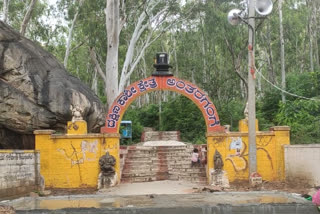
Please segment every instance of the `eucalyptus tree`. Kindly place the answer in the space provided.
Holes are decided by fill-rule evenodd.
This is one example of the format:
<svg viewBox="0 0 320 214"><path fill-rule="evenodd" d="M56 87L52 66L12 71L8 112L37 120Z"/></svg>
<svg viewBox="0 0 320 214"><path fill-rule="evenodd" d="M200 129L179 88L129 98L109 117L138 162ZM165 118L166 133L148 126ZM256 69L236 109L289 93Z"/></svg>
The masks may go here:
<svg viewBox="0 0 320 214"><path fill-rule="evenodd" d="M286 88L286 83L285 79L286 75L285 68L285 55L284 44L283 27L282 9L283 0L279 0L278 5L279 14L279 18L280 36L280 43L281 55L280 53L281 59L281 81L282 89L285 90ZM282 102L285 102L286 100L284 92L282 92Z"/></svg>
<svg viewBox="0 0 320 214"><path fill-rule="evenodd" d="M32 12L33 12L37 2L37 0L31 0L25 15L21 24L20 30L20 34L24 36L26 32L27 26L31 18L32 14Z"/></svg>
<svg viewBox="0 0 320 214"><path fill-rule="evenodd" d="M31 1L10 0L6 0L0 3L2 7L3 14L2 14L4 23L5 22L17 30L20 31L21 35L28 37L32 40L31 35L34 35L36 33L41 34L43 29L48 27L43 22L42 16L48 12L48 5L46 1L30 0ZM43 42L38 39L35 39L37 42ZM42 35L38 36L41 37Z"/></svg>
<svg viewBox="0 0 320 214"><path fill-rule="evenodd" d="M66 49L64 59L64 67L67 68L67 65L70 52L72 38L72 34L77 20L78 14L79 16L80 9L84 1L85 0L79 0L81 1L77 1L73 4L76 4L78 6L72 20L71 25L69 28L68 36L66 45Z"/></svg>
<svg viewBox="0 0 320 214"><path fill-rule="evenodd" d="M143 56L146 49L155 41L159 38L163 31L169 28L170 22L174 22L173 18L168 18L173 15L173 8L177 6L176 1L165 1L151 0L131 2L111 0L107 0L105 11L106 16L105 23L107 35L107 42L105 68L103 69L102 63L96 58L97 54L92 53L96 51L95 47L91 48L91 57L99 74L102 78L104 82L108 106L112 103L118 94L123 91L136 67ZM125 47L121 45L121 35L125 35L126 46ZM119 55L119 50L122 46L125 50L123 51L124 57ZM119 76L119 57L121 64L121 71Z"/></svg>
<svg viewBox="0 0 320 214"><path fill-rule="evenodd" d="M3 3L3 14L2 21L5 23L7 23L8 18L9 6L10 0L4 0Z"/></svg>

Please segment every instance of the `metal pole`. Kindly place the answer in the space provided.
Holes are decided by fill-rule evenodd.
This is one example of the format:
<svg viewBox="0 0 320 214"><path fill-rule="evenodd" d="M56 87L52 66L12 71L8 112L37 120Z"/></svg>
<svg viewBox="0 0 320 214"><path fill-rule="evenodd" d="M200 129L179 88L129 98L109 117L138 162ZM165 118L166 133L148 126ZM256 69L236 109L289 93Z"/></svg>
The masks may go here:
<svg viewBox="0 0 320 214"><path fill-rule="evenodd" d="M162 105L162 90L160 90L159 93L160 93L159 100L159 131L162 131L162 123L161 119Z"/></svg>
<svg viewBox="0 0 320 214"><path fill-rule="evenodd" d="M254 68L255 63L254 56L255 58L254 51L254 40L255 18L254 20L255 12L255 0L249 0L248 10L248 14L249 18L248 22L249 26L248 53L248 129L249 151L249 177L252 173L257 171L256 146L256 130L255 126L256 120L255 93L255 66Z"/></svg>

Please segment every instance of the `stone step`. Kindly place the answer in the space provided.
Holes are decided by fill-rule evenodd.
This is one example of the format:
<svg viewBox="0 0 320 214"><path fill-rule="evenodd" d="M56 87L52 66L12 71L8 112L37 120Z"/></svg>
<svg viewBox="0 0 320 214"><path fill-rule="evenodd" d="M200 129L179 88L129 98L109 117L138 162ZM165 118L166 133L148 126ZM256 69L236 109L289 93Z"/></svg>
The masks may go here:
<svg viewBox="0 0 320 214"><path fill-rule="evenodd" d="M135 162L139 163L143 162L156 164L158 163L162 163L164 162L174 164L189 164L191 167L191 162L190 158L168 158L146 157L142 157L140 158L127 158L125 161L125 163L135 163Z"/></svg>
<svg viewBox="0 0 320 214"><path fill-rule="evenodd" d="M130 183L141 182L145 182L156 181L156 177L152 177L146 176L148 177L137 177L133 178L131 177L125 178L121 178L121 182L124 183Z"/></svg>
<svg viewBox="0 0 320 214"><path fill-rule="evenodd" d="M129 171L123 171L122 173L122 177L133 177L150 176L154 176L162 174L171 175L169 176L184 177L188 177L192 178L201 177L206 177L206 173L198 172L191 173L183 172L177 172L167 171L165 170L161 172L160 173L158 169L157 171L133 171L135 172Z"/></svg>
<svg viewBox="0 0 320 214"><path fill-rule="evenodd" d="M161 161L157 161L153 162L152 160L148 161L132 161L127 160L123 168L126 168L126 166L131 168L150 167L157 167L166 166L169 168L184 169L188 169L192 167L190 161L180 162ZM194 168L203 168L205 167L199 166L195 166L191 168Z"/></svg>
<svg viewBox="0 0 320 214"><path fill-rule="evenodd" d="M179 172L194 173L201 173L199 172L203 173L206 173L206 169L204 168L171 168L172 169L169 171L173 172Z"/></svg>
<svg viewBox="0 0 320 214"><path fill-rule="evenodd" d="M125 167L122 172L125 173L137 173L152 172L156 172L160 170L162 166L162 169L166 169L168 172L173 173L201 173L205 174L206 172L205 168L182 168L184 169L178 168L168 167L168 169L166 165L163 165L159 166L154 166L136 167Z"/></svg>
<svg viewBox="0 0 320 214"><path fill-rule="evenodd" d="M191 155L194 148L191 144L184 146L170 146L152 147L136 146L120 147L123 149L122 154L127 155L123 166L121 182L143 182L161 180L185 180L191 182L205 184L207 180L206 177L206 171L205 167L201 165L193 166L191 164Z"/></svg>
<svg viewBox="0 0 320 214"><path fill-rule="evenodd" d="M127 168L123 169L122 173L136 173L134 174L140 173L151 172L155 172L159 171L159 168L157 167L155 168L149 167L147 168Z"/></svg>
<svg viewBox="0 0 320 214"><path fill-rule="evenodd" d="M148 152L147 151L178 151L180 150L181 151L193 151L194 148L193 147L177 146L173 146L171 147L134 147L132 148L130 147L126 149L122 149L122 150L133 151Z"/></svg>
<svg viewBox="0 0 320 214"><path fill-rule="evenodd" d="M152 156L173 156L171 157L180 156L187 156L191 157L192 151L184 151L186 150L178 151L150 151L146 152L136 151L130 151L130 150L125 154L129 157L135 157Z"/></svg>
<svg viewBox="0 0 320 214"><path fill-rule="evenodd" d="M194 149L193 145L182 145L180 146L121 146L120 149L134 150L138 150L142 151L145 150L159 150L168 149L172 150L177 149Z"/></svg>
<svg viewBox="0 0 320 214"><path fill-rule="evenodd" d="M207 173L199 172L170 172L169 170L169 174L171 175L175 175L181 177L179 176L186 177L202 177L204 176L205 178L206 174Z"/></svg>
<svg viewBox="0 0 320 214"><path fill-rule="evenodd" d="M188 157L188 160L187 158L185 159L170 159L156 160L152 160L152 164L157 164L166 162L169 165L189 165L188 167L192 166L191 165L191 161Z"/></svg>
<svg viewBox="0 0 320 214"><path fill-rule="evenodd" d="M143 164L141 165L145 164L152 165L152 160L149 158L150 159L146 158L142 158L144 159L139 159L135 160L134 158L134 160L130 159L126 159L125 162L125 164L134 165L136 165Z"/></svg>
<svg viewBox="0 0 320 214"><path fill-rule="evenodd" d="M178 180L182 180L192 182L207 182L207 178L205 177L196 177L182 176L178 176ZM171 179L170 176L169 174L169 179Z"/></svg>
<svg viewBox="0 0 320 214"><path fill-rule="evenodd" d="M122 177L121 180L122 183L129 183L144 182L148 182L160 180L175 180L186 181L194 183L201 185L207 185L207 178L205 177L201 177L193 178L182 176L178 177L176 176L172 176L168 175L170 176L159 177L153 176L132 177Z"/></svg>
<svg viewBox="0 0 320 214"><path fill-rule="evenodd" d="M186 158L186 157L190 159L191 157L191 153L183 152L174 153L170 152L159 152L157 153L129 153L127 154L127 158L132 158L149 157L157 157L161 156L171 158L177 158L179 157Z"/></svg>
<svg viewBox="0 0 320 214"><path fill-rule="evenodd" d="M126 161L124 166L123 169L130 168L148 168L167 167L171 169L182 169L180 170L186 169L190 169L195 168L193 169L203 168L205 171L205 167L201 166L197 166L191 167L191 163L188 161L184 163L174 163L159 161L161 162L154 162L154 163L151 161Z"/></svg>
<svg viewBox="0 0 320 214"><path fill-rule="evenodd" d="M131 178L135 177L133 178L140 177L155 177L157 173L155 172L146 172L144 173L136 173L138 174L132 173L122 173L122 178Z"/></svg>
<svg viewBox="0 0 320 214"><path fill-rule="evenodd" d="M170 174L167 172L152 172L148 173L141 173L137 174L127 173L122 173L122 178L142 178L149 177L153 178L154 177L158 180L168 179Z"/></svg>
<svg viewBox="0 0 320 214"><path fill-rule="evenodd" d="M191 160L188 158L184 158L178 159L180 158L170 159L164 159L152 157L148 158L140 158L130 159L126 159L125 163L128 164L134 164L136 163L141 164L145 163L146 164L158 164L165 163L171 165L185 165L187 164L191 166Z"/></svg>

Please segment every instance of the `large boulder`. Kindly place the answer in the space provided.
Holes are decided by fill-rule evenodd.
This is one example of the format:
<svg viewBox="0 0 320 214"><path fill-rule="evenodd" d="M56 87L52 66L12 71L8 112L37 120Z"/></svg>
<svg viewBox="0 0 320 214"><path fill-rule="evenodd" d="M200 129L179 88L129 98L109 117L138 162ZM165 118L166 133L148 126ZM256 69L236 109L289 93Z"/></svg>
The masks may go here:
<svg viewBox="0 0 320 214"><path fill-rule="evenodd" d="M17 133L24 134L31 134L34 130L41 129L47 129L64 130L67 122L72 119L72 112L70 107L79 106L82 110L82 118L88 122L88 130L92 132L98 132L100 127L103 126L105 118L103 105L95 94L82 82L68 73L55 57L33 42L20 35L9 26L0 21L0 126L6 130L11 130Z"/></svg>

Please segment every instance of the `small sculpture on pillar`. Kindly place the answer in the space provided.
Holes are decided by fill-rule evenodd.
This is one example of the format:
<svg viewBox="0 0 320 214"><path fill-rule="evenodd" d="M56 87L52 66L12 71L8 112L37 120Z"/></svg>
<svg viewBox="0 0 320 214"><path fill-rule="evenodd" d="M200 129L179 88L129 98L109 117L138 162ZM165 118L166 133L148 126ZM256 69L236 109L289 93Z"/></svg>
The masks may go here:
<svg viewBox="0 0 320 214"><path fill-rule="evenodd" d="M214 163L214 169L215 170L211 171L211 176L212 180L211 185L216 186L228 188L229 187L229 183L228 179L227 174L223 169L224 163L221 155L218 150L215 150L214 159L213 157Z"/></svg>
<svg viewBox="0 0 320 214"><path fill-rule="evenodd" d="M98 184L98 189L106 188L108 187L115 186L117 182L117 175L114 167L116 163L116 159L111 155L110 156L109 152L106 152L106 154L99 158L99 164L101 172L99 173Z"/></svg>
<svg viewBox="0 0 320 214"><path fill-rule="evenodd" d="M214 167L215 171L221 171L224 165L221 154L217 151L219 150L215 150L214 159Z"/></svg>
<svg viewBox="0 0 320 214"><path fill-rule="evenodd" d="M82 115L83 111L79 105L74 105L76 106L71 105L70 108L70 109L72 113L72 120L73 124L74 122L79 120L83 120L83 119Z"/></svg>

